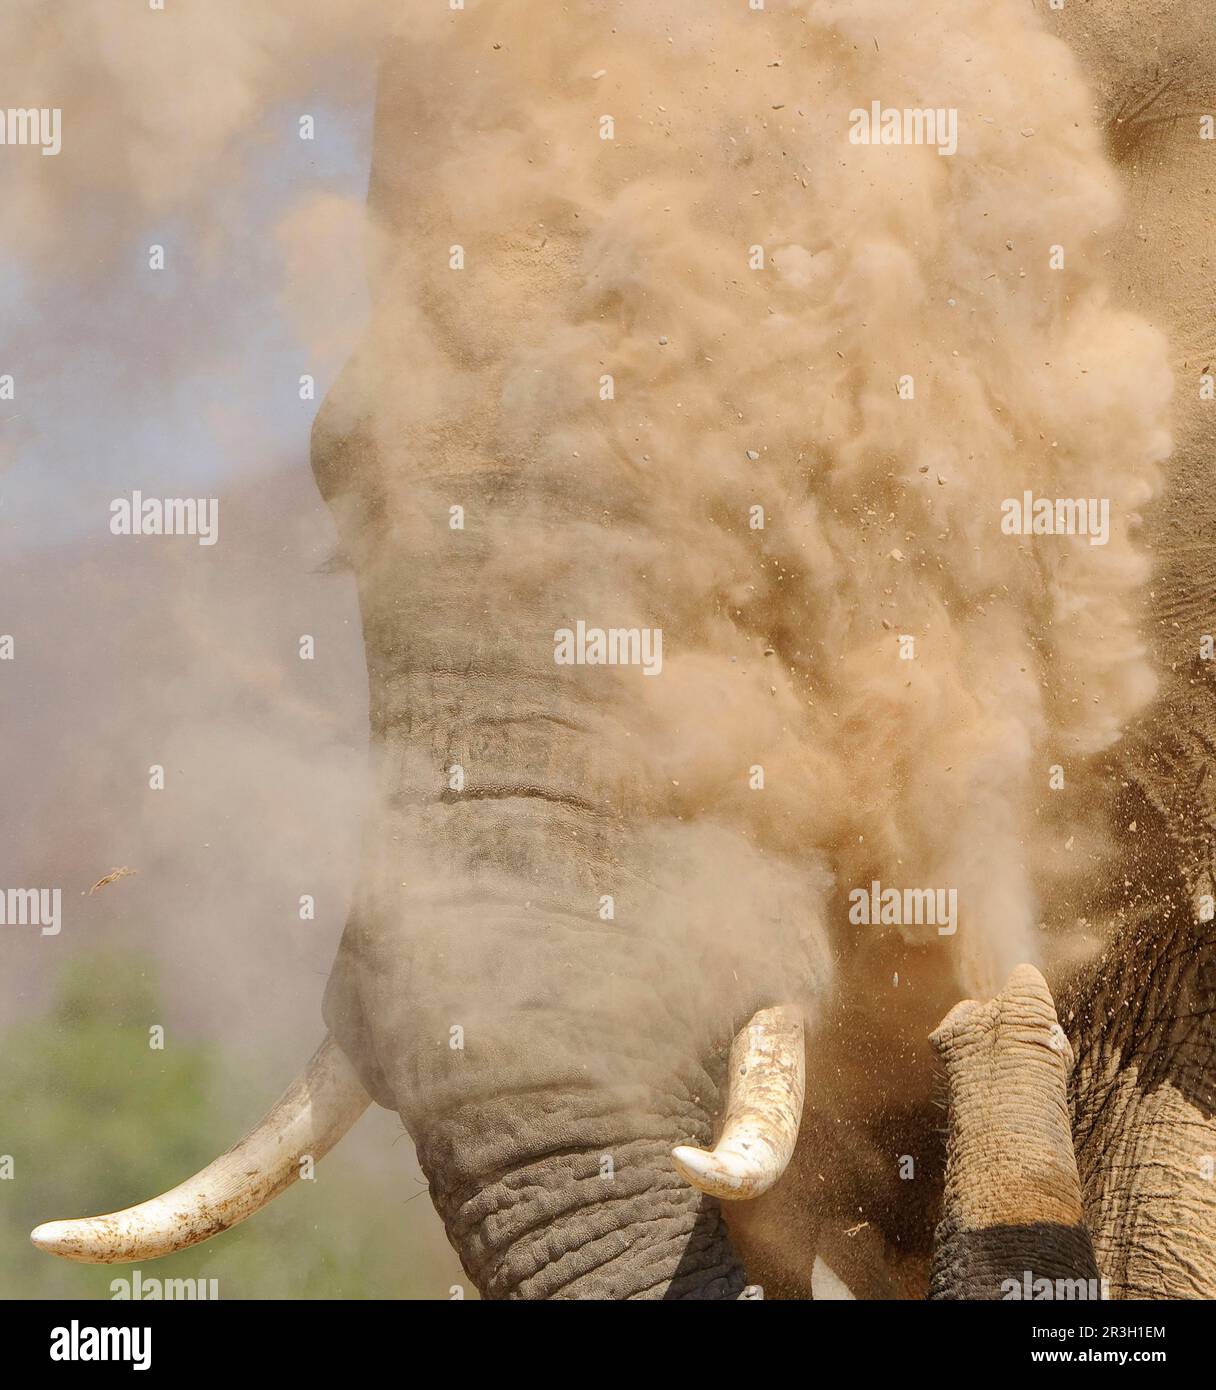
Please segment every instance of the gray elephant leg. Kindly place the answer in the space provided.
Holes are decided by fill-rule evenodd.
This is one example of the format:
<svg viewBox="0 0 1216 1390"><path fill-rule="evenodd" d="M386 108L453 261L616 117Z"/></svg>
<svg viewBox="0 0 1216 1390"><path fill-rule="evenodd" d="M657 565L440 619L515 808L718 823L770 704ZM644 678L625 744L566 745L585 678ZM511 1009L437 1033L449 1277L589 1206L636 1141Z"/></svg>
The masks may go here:
<svg viewBox="0 0 1216 1390"><path fill-rule="evenodd" d="M1131 813L1152 863L1128 868L1128 882L1152 885L1132 892L1114 941L1100 962L1060 990L1061 1016L1076 1051L1074 1134L1086 1213L1099 1260L1115 1298L1216 1298L1216 925L1207 919L1204 898L1211 895L1210 869L1169 844L1153 811L1142 803ZM1160 872L1159 863L1173 859L1186 867L1173 875Z"/></svg>
<svg viewBox="0 0 1216 1390"><path fill-rule="evenodd" d="M997 1299L1042 1296L1098 1297L1098 1272L1090 1237L1084 1223L1080 1183L1074 1156L1067 1093L1072 1056L1043 977L1031 965L1018 966L999 996L985 1004L964 1000L949 1013L931 1039L945 1068L947 1095L947 1163L942 1218L937 1228L929 1297L933 1299Z"/></svg>

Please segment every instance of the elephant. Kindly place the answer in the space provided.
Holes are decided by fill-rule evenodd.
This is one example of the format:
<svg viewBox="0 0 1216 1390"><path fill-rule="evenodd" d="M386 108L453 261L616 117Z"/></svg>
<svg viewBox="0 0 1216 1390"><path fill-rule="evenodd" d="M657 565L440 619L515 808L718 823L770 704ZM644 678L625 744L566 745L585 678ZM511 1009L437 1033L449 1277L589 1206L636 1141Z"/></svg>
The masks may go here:
<svg viewBox="0 0 1216 1390"><path fill-rule="evenodd" d="M1053 13L1050 21L1078 58L1128 199L1127 214L1112 252L1123 293L1166 334L1176 386L1172 423L1174 446L1165 496L1145 517L1155 568L1149 630L1162 683L1157 698L1121 743L1112 772L1118 783L1126 846L1123 864L1098 910L1118 927L1107 957L1056 986L1062 1018L1077 1050L1073 1122L1086 1211L1099 1263L1116 1297L1212 1298L1216 1293L1212 1248L1216 1239L1214 1028L1216 945L1209 906L1216 811L1207 782L1215 714L1210 669L1202 655L1210 627L1209 578L1197 537L1212 514L1213 422L1204 387L1215 332L1208 230L1216 208L1211 172L1211 118L1216 101L1216 37L1199 4L1181 0L1140 7L1094 0Z"/></svg>
<svg viewBox="0 0 1216 1390"><path fill-rule="evenodd" d="M1132 231L1091 242L1093 222L1117 225L1119 166L1143 167L1166 127L1123 75L1132 6L1110 0L1036 17L1010 0L907 21L881 1L713 8L666 31L651 6L590 6L577 31L549 21L523 36L526 0L488 0L474 12L417 16L383 60L369 194L372 321L313 424L312 467L357 591L369 669L371 785L358 886L324 1001L327 1037L300 1078L242 1143L174 1191L121 1213L39 1226L34 1243L67 1258L111 1262L166 1254L243 1221L322 1155L372 1101L401 1114L453 1246L485 1298L708 1300L808 1296L817 1253L862 1297L995 1297L1009 1278L1103 1279L1116 1297L1216 1296L1212 970L1209 680L1197 656L1207 591L1178 530L1208 506L1200 460L1210 429L1197 399L1174 411L1172 481L1153 512L1169 375L1195 378L1203 340ZM1070 537L1064 563L981 522L1017 483L1059 479L1078 493L1107 485L1118 530L1109 547ZM920 69L971 113L957 149L853 150L848 109L877 75L897 101ZM954 875L969 915L862 932L849 922L844 890L903 870ZM1186 76L1166 92L1197 101L1213 68L1178 5L1165 4ZM1030 785L1060 746L1076 788L1063 810ZM1140 651L1141 532L1156 564L1151 655ZM1053 401L1038 359L1047 349L1089 361ZM1176 170L1133 172L1133 201L1160 205ZM1040 265L1058 226L1069 270ZM989 1121L1018 1145L994 1155L982 1138ZM889 355L919 364L893 387ZM760 194L771 233L753 231Z"/></svg>

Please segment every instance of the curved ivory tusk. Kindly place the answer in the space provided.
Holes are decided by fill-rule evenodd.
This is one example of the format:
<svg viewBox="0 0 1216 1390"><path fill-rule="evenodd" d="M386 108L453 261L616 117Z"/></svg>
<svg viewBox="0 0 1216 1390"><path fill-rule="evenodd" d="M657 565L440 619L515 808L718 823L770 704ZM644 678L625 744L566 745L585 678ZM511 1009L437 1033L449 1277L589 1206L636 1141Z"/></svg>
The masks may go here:
<svg viewBox="0 0 1216 1390"><path fill-rule="evenodd" d="M674 1166L691 1185L719 1199L738 1200L759 1196L778 1182L793 1153L801 1120L805 1083L805 1060L802 1023L798 1011L783 1005L758 1012L735 1038L730 1055L728 1100L721 1136L712 1152L689 1146L677 1146L673 1151Z"/></svg>
<svg viewBox="0 0 1216 1390"><path fill-rule="evenodd" d="M102 1216L44 1223L33 1230L31 1240L38 1248L74 1261L103 1264L156 1258L198 1243L247 1219L298 1178L301 1158L319 1159L341 1139L371 1102L337 1042L328 1036L301 1074L246 1137L196 1175L162 1195L125 1210Z"/></svg>

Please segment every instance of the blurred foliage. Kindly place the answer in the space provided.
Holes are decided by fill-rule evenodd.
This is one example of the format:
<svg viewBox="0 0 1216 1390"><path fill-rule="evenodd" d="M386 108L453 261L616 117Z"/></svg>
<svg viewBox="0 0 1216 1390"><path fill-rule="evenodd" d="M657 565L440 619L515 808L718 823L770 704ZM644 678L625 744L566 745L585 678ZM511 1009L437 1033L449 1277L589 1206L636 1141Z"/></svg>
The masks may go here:
<svg viewBox="0 0 1216 1390"><path fill-rule="evenodd" d="M268 1107L274 1096L255 1092L244 1065L208 1042L173 1040L162 1051L149 1047L149 1026L164 1019L149 968L128 956L92 954L65 967L50 1013L41 1021L19 1024L0 1035L0 1156L12 1155L12 1179L0 1181L0 1298L112 1298L111 1281L132 1276L135 1265L87 1266L56 1259L31 1247L28 1231L46 1219L111 1211L171 1188L232 1144ZM370 1173L340 1149L317 1165L315 1180L298 1182L263 1211L236 1229L176 1255L139 1264L143 1279L218 1279L219 1298L349 1299L380 1298L447 1299L450 1284L468 1282L428 1211L425 1189L410 1181L403 1158L397 1174Z"/></svg>

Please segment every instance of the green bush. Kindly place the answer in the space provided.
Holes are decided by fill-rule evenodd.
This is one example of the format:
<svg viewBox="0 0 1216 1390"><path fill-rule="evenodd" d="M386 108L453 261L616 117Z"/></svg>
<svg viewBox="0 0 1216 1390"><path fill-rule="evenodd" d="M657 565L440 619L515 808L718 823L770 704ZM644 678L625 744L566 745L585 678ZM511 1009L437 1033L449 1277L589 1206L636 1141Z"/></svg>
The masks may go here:
<svg viewBox="0 0 1216 1390"><path fill-rule="evenodd" d="M42 1220L113 1210L170 1188L229 1146L267 1107L273 1096L252 1094L243 1066L212 1043L174 1041L162 1051L149 1048L148 1021L163 1018L149 967L127 956L95 954L73 962L63 973L47 1018L13 1027L0 1038L0 1156L11 1156L12 1178L0 1181L0 1298L112 1298L111 1281L131 1278L133 1266L85 1266L54 1258L30 1246L28 1232ZM298 1183L250 1221L200 1246L138 1266L144 1279L219 1279L219 1297L304 1299L447 1298L450 1284L467 1282L440 1232L424 1191L406 1175L372 1174L339 1150L317 1166L316 1181Z"/></svg>

